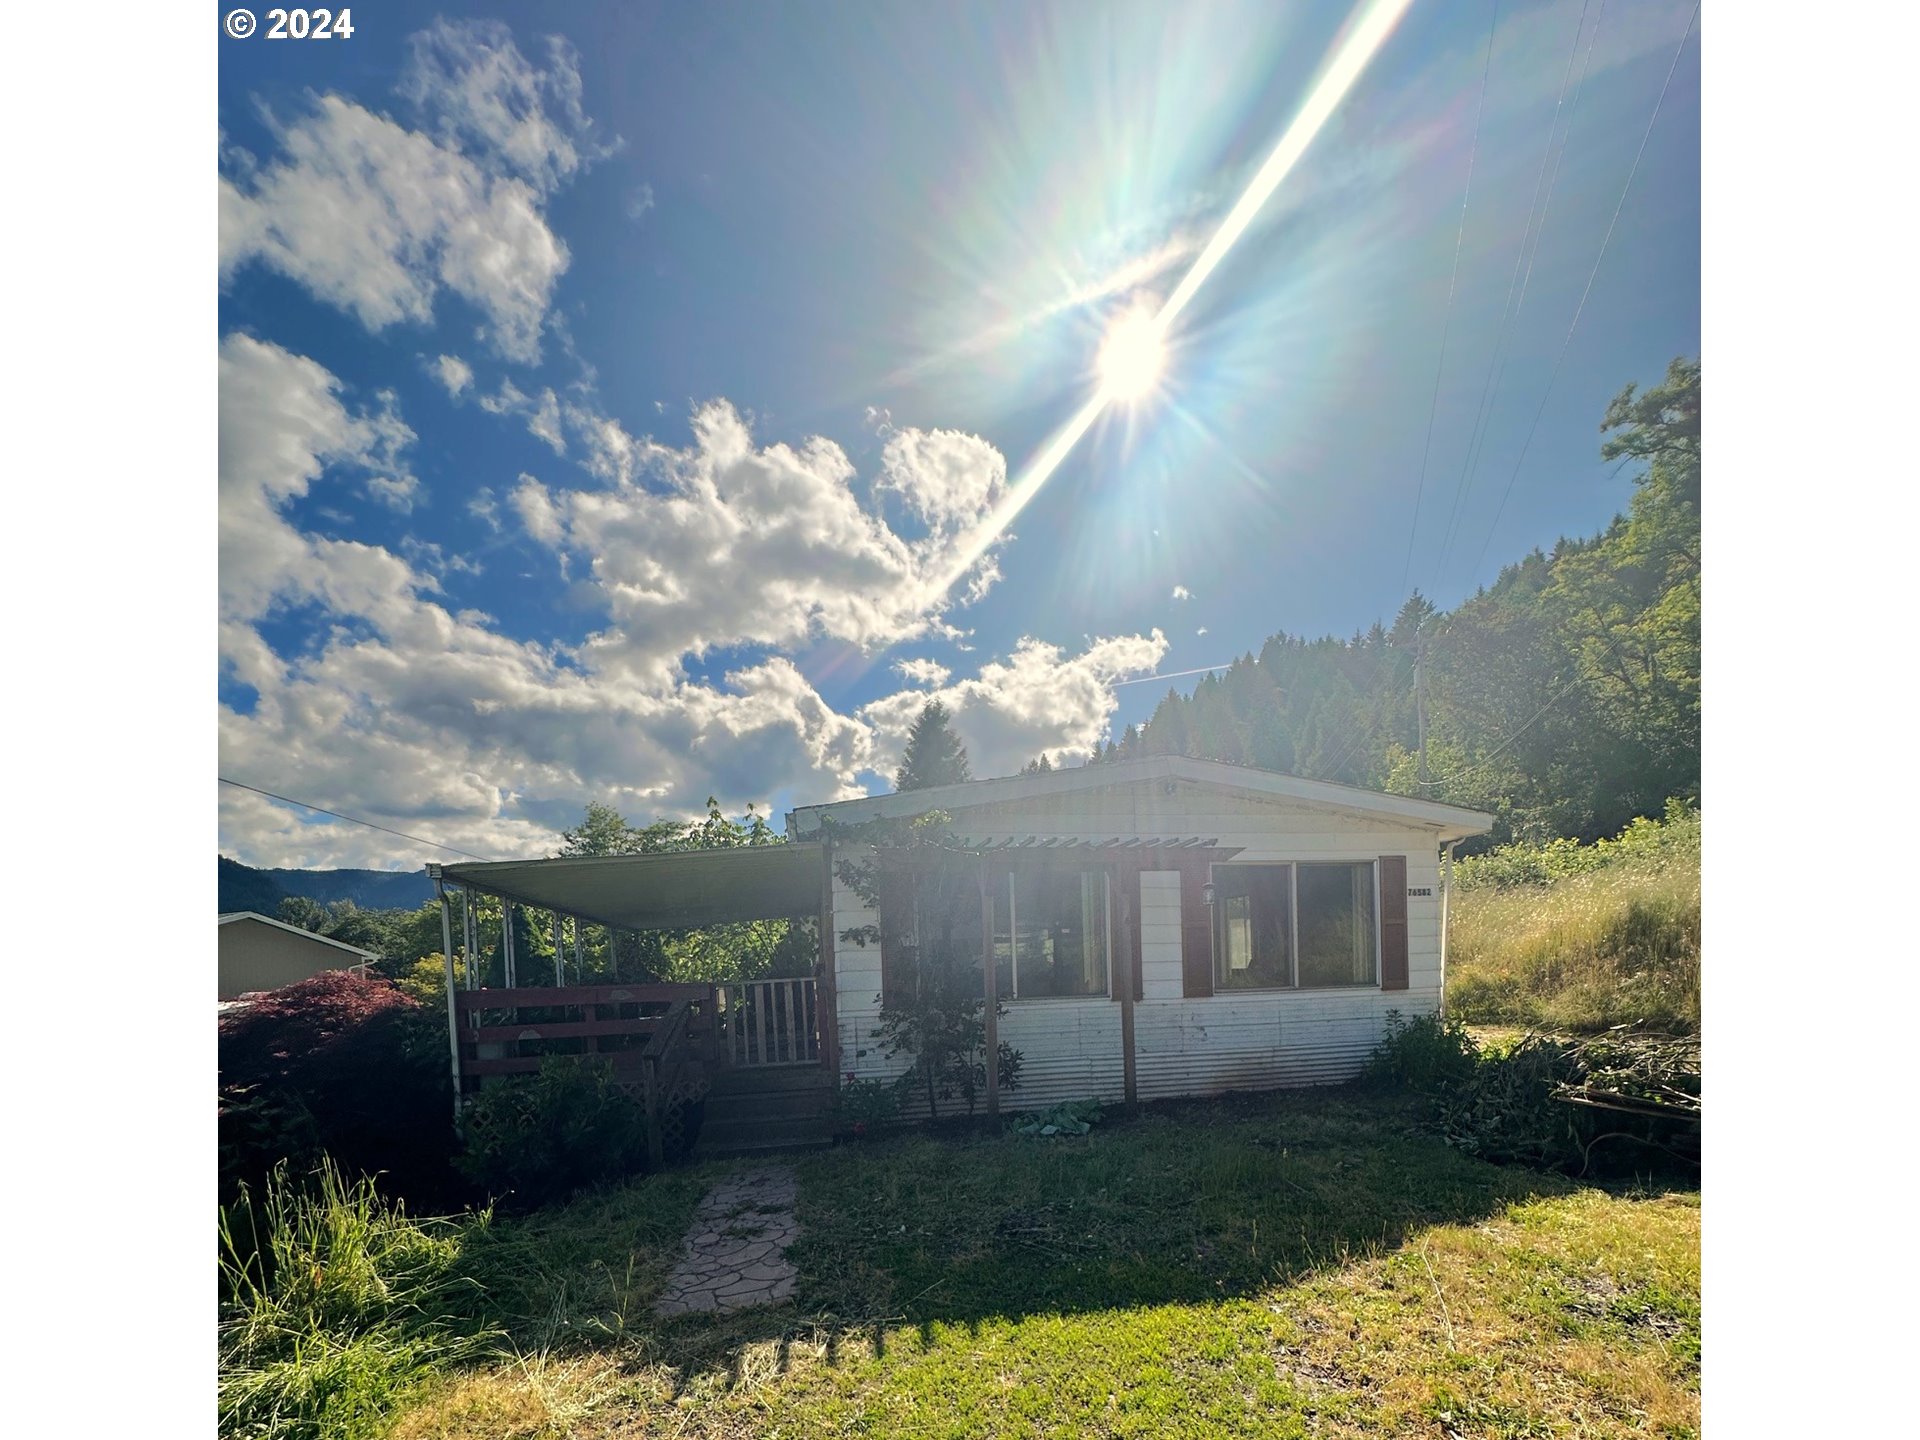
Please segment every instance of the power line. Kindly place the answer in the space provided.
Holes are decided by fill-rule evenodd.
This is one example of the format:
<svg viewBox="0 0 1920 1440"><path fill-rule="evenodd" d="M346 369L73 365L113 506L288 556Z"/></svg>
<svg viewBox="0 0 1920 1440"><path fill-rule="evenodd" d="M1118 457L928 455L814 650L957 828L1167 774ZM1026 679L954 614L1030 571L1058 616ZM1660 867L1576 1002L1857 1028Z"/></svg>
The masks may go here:
<svg viewBox="0 0 1920 1440"><path fill-rule="evenodd" d="M1590 294L1613 233L1681 58L1699 14L1699 5L1697 1L1676 51L1589 276L1543 393L1486 537L1469 573L1477 572L1497 531L1498 524L1561 369L1573 335Z"/></svg>
<svg viewBox="0 0 1920 1440"><path fill-rule="evenodd" d="M1499 13L1499 0L1494 0L1491 12L1486 53L1467 170L1443 324L1429 415L1416 490L1401 590L1405 592L1410 575L1421 504L1447 350L1475 164Z"/></svg>
<svg viewBox="0 0 1920 1440"><path fill-rule="evenodd" d="M1171 672L1109 682L1112 687L1150 683L1160 680L1169 679L1230 669L1232 662L1225 664Z"/></svg>
<svg viewBox="0 0 1920 1440"><path fill-rule="evenodd" d="M1504 376L1507 344L1513 323L1522 308L1544 232L1560 168L1572 130L1595 43L1604 15L1607 0L1602 0L1569 107L1567 97L1591 0L1583 0L1530 202L1487 369L1469 436L1467 449L1429 587L1437 591L1465 496L1479 463L1492 414L1494 397ZM1563 107L1567 112L1566 132L1556 157L1554 140Z"/></svg>
<svg viewBox="0 0 1920 1440"><path fill-rule="evenodd" d="M1482 769L1518 739L1567 693L1586 681L1589 677L1577 673L1574 677L1537 709L1532 716L1493 750L1476 762L1437 780L1416 782L1427 788L1442 786ZM1608 642L1607 651L1618 660L1619 638Z"/></svg>
<svg viewBox="0 0 1920 1440"><path fill-rule="evenodd" d="M403 832L271 792L224 777L217 777L220 783L261 795L267 798L415 842L488 864L488 858L447 845Z"/></svg>

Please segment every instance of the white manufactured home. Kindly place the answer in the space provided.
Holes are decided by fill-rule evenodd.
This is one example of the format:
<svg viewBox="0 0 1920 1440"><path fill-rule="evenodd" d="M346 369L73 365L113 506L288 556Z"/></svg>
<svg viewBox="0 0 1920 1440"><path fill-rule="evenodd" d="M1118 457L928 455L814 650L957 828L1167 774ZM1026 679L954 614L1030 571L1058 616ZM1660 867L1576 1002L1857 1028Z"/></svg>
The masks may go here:
<svg viewBox="0 0 1920 1440"><path fill-rule="evenodd" d="M995 1038L1022 1052L1021 1083L997 1108L1029 1108L1081 1097L1142 1100L1344 1080L1356 1074L1383 1035L1389 1011L1411 1016L1438 1010L1444 981L1445 855L1457 841L1488 831L1492 817L1454 807L1203 760L1156 756L804 808L788 816L789 836L800 841L872 820L944 811L960 844L982 855L995 929L980 984L1006 1005ZM884 1056L873 1038L889 988L902 982L890 952L914 946L926 917L882 914L840 878L832 886L830 970L841 1072L886 1079L909 1062ZM836 938L871 927L881 938L865 945Z"/></svg>
<svg viewBox="0 0 1920 1440"><path fill-rule="evenodd" d="M1452 845L1491 828L1490 816L1449 806L1208 761L1151 757L800 808L788 814L786 842L715 850L432 866L443 899L450 1056L457 1095L560 1055L601 1056L646 1103L655 1135L698 1131L702 1149L782 1143L829 1134L833 1092L846 1078L884 1080L907 1072L910 1056L890 1056L878 1032L887 1002L911 993L924 952L986 1004L987 1055L1008 1044L1022 1057L1016 1086L1001 1095L996 1066L985 1066L985 1111L1039 1108L1073 1098L1133 1101L1341 1081L1359 1072L1396 1011L1408 1017L1438 1010L1444 987L1446 891ZM583 930L679 931L775 917L808 922L821 941L811 976L664 984L647 975L584 975ZM942 813L939 883L913 868L880 832L934 812ZM539 960L514 954L514 908L543 912L553 938ZM486 939L477 896L498 899L499 946ZM479 979L499 953L503 986ZM465 989L454 987L454 956L465 956Z"/></svg>

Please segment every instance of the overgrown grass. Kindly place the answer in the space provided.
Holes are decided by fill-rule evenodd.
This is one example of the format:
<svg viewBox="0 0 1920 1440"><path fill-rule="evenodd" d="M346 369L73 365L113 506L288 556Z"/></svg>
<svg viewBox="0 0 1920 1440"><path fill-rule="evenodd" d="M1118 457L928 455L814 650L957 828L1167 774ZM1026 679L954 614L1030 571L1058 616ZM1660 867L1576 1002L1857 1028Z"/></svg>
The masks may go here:
<svg viewBox="0 0 1920 1440"><path fill-rule="evenodd" d="M364 1181L349 1181L328 1161L311 1177L292 1177L283 1166L270 1177L263 1192L221 1212L220 1423L222 1435L301 1440L305 1437L370 1437L384 1434L394 1409L441 1367L488 1353L493 1337L478 1317L478 1287L458 1268L465 1244L491 1223L484 1212L457 1220L414 1219Z"/></svg>
<svg viewBox="0 0 1920 1440"><path fill-rule="evenodd" d="M1698 1423L1698 1206L1693 1194L1606 1190L1467 1158L1424 1133L1396 1100L1301 1091L1111 1117L1086 1137L903 1134L801 1161L795 1302L723 1318L650 1316L698 1196L721 1168L660 1174L521 1221L498 1221L467 1237L460 1264L486 1291L497 1338L492 1359L440 1366L436 1385L410 1391L393 1434L405 1437L860 1435L1694 1435Z"/></svg>
<svg viewBox="0 0 1920 1440"><path fill-rule="evenodd" d="M1665 821L1638 820L1617 839L1583 847L1561 840L1546 846L1508 846L1458 865L1448 950L1449 1012L1473 1023L1523 1025L1566 1032L1588 1032L1633 1022L1678 1033L1696 1033L1700 1022L1701 895L1699 813L1671 805Z"/></svg>

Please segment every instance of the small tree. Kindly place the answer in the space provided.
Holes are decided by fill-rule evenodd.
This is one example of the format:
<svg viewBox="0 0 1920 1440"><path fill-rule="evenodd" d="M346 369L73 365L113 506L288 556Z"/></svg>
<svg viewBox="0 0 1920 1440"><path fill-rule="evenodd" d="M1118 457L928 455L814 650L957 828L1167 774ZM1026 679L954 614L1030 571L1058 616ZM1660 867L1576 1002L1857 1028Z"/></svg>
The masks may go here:
<svg viewBox="0 0 1920 1440"><path fill-rule="evenodd" d="M947 816L932 812L910 820L880 820L853 827L829 826L837 845L867 850L864 858L840 860L835 873L872 908L880 908L882 887L913 896L918 920L911 945L882 910L900 952L891 956L889 967L898 980L884 996L876 1036L887 1057L912 1056L910 1067L897 1083L903 1092L923 1095L930 1115L938 1118L940 1101L960 1098L971 1115L987 1082L984 980L977 966L979 937L968 933L967 916L980 914L978 852L962 848L946 830ZM999 1088L1017 1089L1023 1057L1002 1041L995 1057ZM882 927L868 925L843 931L840 938L856 944L882 943ZM1007 1014L1003 1001L995 1013Z"/></svg>
<svg viewBox="0 0 1920 1440"><path fill-rule="evenodd" d="M579 827L562 832L563 847L558 854L567 857L600 857L635 853L643 848L637 833L619 812L611 806L591 801L586 808L585 817Z"/></svg>
<svg viewBox="0 0 1920 1440"><path fill-rule="evenodd" d="M966 749L951 727L951 714L941 702L934 700L927 703L911 728L905 752L894 781L897 793L965 782L972 779Z"/></svg>

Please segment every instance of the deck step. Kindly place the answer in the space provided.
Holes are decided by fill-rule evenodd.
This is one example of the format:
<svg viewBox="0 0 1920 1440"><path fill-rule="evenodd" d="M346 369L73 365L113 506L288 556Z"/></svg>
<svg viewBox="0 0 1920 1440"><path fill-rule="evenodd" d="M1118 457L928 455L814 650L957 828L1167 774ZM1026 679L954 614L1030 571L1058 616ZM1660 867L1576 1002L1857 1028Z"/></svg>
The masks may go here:
<svg viewBox="0 0 1920 1440"><path fill-rule="evenodd" d="M768 1067L733 1066L711 1069L709 1094L743 1095L786 1091L801 1092L832 1091L833 1077L817 1064Z"/></svg>
<svg viewBox="0 0 1920 1440"><path fill-rule="evenodd" d="M787 1121L821 1117L831 1114L833 1104L831 1092L776 1091L762 1094L741 1094L709 1093L705 1102L705 1116L708 1123L718 1120L757 1119Z"/></svg>
<svg viewBox="0 0 1920 1440"><path fill-rule="evenodd" d="M710 1112L701 1126L696 1152L701 1157L768 1151L824 1148L831 1144L833 1129L831 1119L823 1116L800 1119L773 1119L750 1117L716 1120Z"/></svg>

